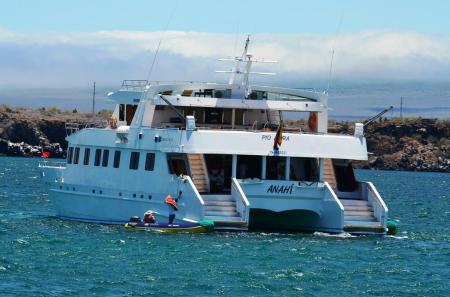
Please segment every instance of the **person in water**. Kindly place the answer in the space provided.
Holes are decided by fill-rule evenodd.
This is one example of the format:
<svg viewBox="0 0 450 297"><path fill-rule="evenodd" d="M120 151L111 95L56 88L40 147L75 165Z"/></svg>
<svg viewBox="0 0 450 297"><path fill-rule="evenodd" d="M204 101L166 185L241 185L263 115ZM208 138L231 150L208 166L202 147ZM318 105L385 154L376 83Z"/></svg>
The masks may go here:
<svg viewBox="0 0 450 297"><path fill-rule="evenodd" d="M153 224L156 223L156 220L154 215L152 211L148 210L148 211L144 213L144 222L149 224Z"/></svg>
<svg viewBox="0 0 450 297"><path fill-rule="evenodd" d="M168 195L165 200L165 203L168 205L169 209L169 224L173 224L173 222L176 216L175 211L178 211L177 204L176 205L176 200L170 195Z"/></svg>

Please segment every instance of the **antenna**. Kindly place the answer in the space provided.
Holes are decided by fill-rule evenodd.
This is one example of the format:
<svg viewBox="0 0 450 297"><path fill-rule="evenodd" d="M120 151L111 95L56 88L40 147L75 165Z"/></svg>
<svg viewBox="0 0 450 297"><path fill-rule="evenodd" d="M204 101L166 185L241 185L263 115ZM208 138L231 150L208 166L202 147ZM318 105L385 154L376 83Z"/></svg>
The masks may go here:
<svg viewBox="0 0 450 297"><path fill-rule="evenodd" d="M258 60L259 59L254 59L252 54L248 52L250 41L250 35L247 35L247 37L242 55L240 57L236 56L233 58L222 58L217 60L222 61L231 61L235 63L231 70L220 71L216 71L216 73L230 73L229 81L228 83L232 86L235 82L235 78L237 74L242 74L243 76L241 83L241 85L245 88L246 92L245 98L251 93L249 85L249 74L268 75L276 75L276 73L264 72L252 72L251 69L253 63L278 63L278 61L266 60L262 59ZM240 66L241 61L246 63L244 71L241 71Z"/></svg>
<svg viewBox="0 0 450 297"><path fill-rule="evenodd" d="M339 21L338 26L336 30L335 37L332 44L331 58L330 63L329 75L328 80L326 93L327 92L328 94L330 86L332 77L332 73L333 63L334 59L335 47L340 30L340 28L342 24L344 11L342 11L341 16Z"/></svg>
<svg viewBox="0 0 450 297"><path fill-rule="evenodd" d="M149 81L155 64L159 51L162 41L164 38L166 32L172 19L179 2L177 1L175 4L174 8L172 10L164 29L163 33L160 38L150 67L147 77L147 81Z"/></svg>
<svg viewBox="0 0 450 297"><path fill-rule="evenodd" d="M403 120L403 98L401 95L400 102L400 119Z"/></svg>
<svg viewBox="0 0 450 297"><path fill-rule="evenodd" d="M96 82L94 81L93 85L93 89L92 104L92 113L94 116L95 112L95 103L96 87Z"/></svg>

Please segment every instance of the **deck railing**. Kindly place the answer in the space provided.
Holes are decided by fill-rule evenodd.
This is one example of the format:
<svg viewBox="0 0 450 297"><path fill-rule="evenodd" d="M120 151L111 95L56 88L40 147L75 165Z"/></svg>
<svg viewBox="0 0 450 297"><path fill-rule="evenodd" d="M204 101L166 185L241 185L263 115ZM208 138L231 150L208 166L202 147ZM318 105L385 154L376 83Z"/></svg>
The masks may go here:
<svg viewBox="0 0 450 297"><path fill-rule="evenodd" d="M108 125L108 121L105 119L87 119L85 120L81 120L67 121L65 124L66 135L68 136L79 131L79 130L87 128L104 128Z"/></svg>
<svg viewBox="0 0 450 297"><path fill-rule="evenodd" d="M232 197L235 197L236 201L236 208L238 212L246 223L248 223L249 217L249 211L250 203L248 199L242 189L239 183L236 178L232 178L232 192L231 190Z"/></svg>
<svg viewBox="0 0 450 297"><path fill-rule="evenodd" d="M387 224L388 214L388 209L385 203L378 192L374 186L371 182L361 182L363 198L371 204L373 208L375 218L382 224L382 226L386 228Z"/></svg>

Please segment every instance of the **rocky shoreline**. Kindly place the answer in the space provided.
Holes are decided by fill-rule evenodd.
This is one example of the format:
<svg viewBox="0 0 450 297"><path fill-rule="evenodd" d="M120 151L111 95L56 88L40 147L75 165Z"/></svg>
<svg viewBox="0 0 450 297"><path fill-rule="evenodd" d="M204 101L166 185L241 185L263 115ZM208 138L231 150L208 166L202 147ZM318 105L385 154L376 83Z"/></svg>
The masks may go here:
<svg viewBox="0 0 450 297"><path fill-rule="evenodd" d="M443 120L414 118L412 119L382 119L371 124L365 129L368 149L370 153L368 161L355 163L356 167L373 169L419 171L442 172L450 172L450 120ZM75 110L62 112L54 108L43 108L35 110L20 108L11 108L7 106L0 106L0 155L40 157L43 151L49 151L51 158L64 158L67 145L65 140L66 134L66 122L86 123L104 120L110 115L106 112L101 112L94 116L87 113L79 113ZM329 131L333 133L353 134L354 123L330 121ZM299 125L305 125L301 121Z"/></svg>

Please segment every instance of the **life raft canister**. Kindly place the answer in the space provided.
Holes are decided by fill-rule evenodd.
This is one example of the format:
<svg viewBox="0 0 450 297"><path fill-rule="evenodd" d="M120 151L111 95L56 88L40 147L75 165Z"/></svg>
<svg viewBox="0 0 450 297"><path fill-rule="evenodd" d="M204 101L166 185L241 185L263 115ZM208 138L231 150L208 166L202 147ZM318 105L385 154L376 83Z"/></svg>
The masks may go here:
<svg viewBox="0 0 450 297"><path fill-rule="evenodd" d="M178 209L176 202L171 195L168 195L165 200L165 203L174 207L175 210L179 210Z"/></svg>

